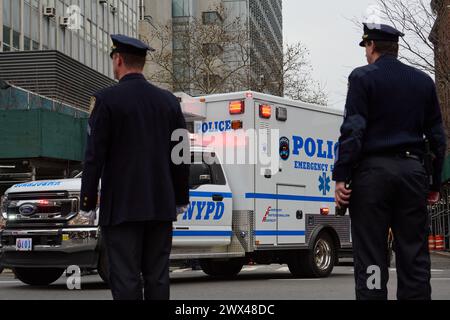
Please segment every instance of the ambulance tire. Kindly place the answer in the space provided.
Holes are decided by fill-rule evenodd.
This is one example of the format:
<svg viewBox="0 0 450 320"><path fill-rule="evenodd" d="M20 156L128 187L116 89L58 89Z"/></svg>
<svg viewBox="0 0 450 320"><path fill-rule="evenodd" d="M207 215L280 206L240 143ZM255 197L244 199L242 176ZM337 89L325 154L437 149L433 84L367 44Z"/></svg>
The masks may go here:
<svg viewBox="0 0 450 320"><path fill-rule="evenodd" d="M17 279L28 285L33 286L46 286L51 284L58 280L63 274L65 270L58 268L14 268L13 271Z"/></svg>
<svg viewBox="0 0 450 320"><path fill-rule="evenodd" d="M109 267L106 248L103 245L100 249L99 256L98 266L97 270L100 277L103 281L105 284L109 285Z"/></svg>
<svg viewBox="0 0 450 320"><path fill-rule="evenodd" d="M321 232L314 241L313 249L297 251L293 253L288 264L289 269L293 276L297 277L318 278L324 278L330 275L335 265L337 252L336 247L331 236L325 232Z"/></svg>
<svg viewBox="0 0 450 320"><path fill-rule="evenodd" d="M238 275L242 269L244 265L244 261L245 260L241 259L219 260L207 259L200 260L200 265L204 273L210 276L217 277L233 277Z"/></svg>

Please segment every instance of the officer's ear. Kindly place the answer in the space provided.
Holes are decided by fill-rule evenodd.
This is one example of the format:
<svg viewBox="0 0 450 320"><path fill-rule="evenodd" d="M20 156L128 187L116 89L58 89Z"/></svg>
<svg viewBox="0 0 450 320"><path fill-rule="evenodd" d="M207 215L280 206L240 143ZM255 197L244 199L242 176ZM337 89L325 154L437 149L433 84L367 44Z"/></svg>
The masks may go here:
<svg viewBox="0 0 450 320"><path fill-rule="evenodd" d="M119 67L123 66L124 62L123 56L119 53L115 52L117 53L114 53L113 57L113 61L114 61L117 67Z"/></svg>
<svg viewBox="0 0 450 320"><path fill-rule="evenodd" d="M373 54L375 50L375 42L371 40L365 42L367 50L368 48L369 53Z"/></svg>

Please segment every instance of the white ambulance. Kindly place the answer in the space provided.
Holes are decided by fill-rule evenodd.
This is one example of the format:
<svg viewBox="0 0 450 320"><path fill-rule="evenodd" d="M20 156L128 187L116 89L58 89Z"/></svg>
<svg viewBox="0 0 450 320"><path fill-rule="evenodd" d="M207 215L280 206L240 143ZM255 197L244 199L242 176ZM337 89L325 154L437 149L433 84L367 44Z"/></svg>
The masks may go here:
<svg viewBox="0 0 450 320"><path fill-rule="evenodd" d="M189 126L193 134L190 201L187 211L180 215L174 226L171 260L199 260L204 273L213 276L235 276L249 262L260 264L287 264L292 275L302 277L327 277L342 257L351 254L350 217L335 216L334 185L331 179L343 111L254 92L240 92L195 98L184 95L178 95ZM6 227L0 235L3 255L0 264L13 269L19 279L31 285L49 284L58 279L69 265L77 265L86 269L97 269L102 278L106 279L107 265L97 220L87 223L79 218L78 211L81 182L79 178L56 181L35 181L14 186L7 191L2 203L2 217L6 222Z"/></svg>

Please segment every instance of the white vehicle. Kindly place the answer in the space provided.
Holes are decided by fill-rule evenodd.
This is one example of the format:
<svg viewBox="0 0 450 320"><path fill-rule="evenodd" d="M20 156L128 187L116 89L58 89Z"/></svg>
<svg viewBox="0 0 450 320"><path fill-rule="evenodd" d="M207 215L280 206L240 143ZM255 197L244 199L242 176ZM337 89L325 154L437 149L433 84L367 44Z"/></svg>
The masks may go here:
<svg viewBox="0 0 450 320"><path fill-rule="evenodd" d="M205 141L213 137L216 143L191 147L192 158L201 159L191 165L191 179L190 205L187 211L179 216L174 226L172 261L198 259L204 272L212 276L235 276L249 260L259 264L286 263L294 276L327 277L341 257L351 253L350 218L335 216L334 191L331 179L339 130L342 120L342 111L253 92L241 92L196 98L181 95L182 108L191 129ZM1 234L2 256L0 264L13 269L19 279L31 285L49 284L58 279L69 265L76 265L88 269L97 269L105 281L107 269L100 231L95 221L81 223L78 213L78 206L81 183L79 179L31 182L13 186L6 192L1 214L6 221L6 227ZM247 154L271 155L272 163L250 161L237 164L229 160L230 149ZM231 136L253 130L257 133L259 143L251 143L250 139L223 139L226 135Z"/></svg>

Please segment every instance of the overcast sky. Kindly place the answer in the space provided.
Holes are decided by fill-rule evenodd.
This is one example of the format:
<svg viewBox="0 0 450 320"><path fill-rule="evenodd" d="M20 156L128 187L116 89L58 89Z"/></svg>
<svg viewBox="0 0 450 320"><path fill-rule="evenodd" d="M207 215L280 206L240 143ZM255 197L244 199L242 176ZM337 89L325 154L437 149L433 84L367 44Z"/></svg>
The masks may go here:
<svg viewBox="0 0 450 320"><path fill-rule="evenodd" d="M283 0L284 28L285 41L290 43L300 41L309 49L311 54L310 59L314 70L313 77L324 85L329 97L329 105L342 109L344 108L347 91L347 78L351 71L356 67L367 64L364 49L358 46L362 36L362 25L360 31L350 20L355 17L362 21L366 14L368 6L375 4L375 0L315 0Z"/></svg>

